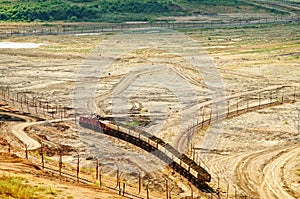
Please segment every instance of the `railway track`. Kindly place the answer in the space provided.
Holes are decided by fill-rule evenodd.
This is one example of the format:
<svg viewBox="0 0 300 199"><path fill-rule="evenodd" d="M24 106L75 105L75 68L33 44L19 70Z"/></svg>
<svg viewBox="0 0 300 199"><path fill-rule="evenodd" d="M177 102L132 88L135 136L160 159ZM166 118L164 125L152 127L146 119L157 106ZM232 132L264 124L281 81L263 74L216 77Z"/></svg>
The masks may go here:
<svg viewBox="0 0 300 199"><path fill-rule="evenodd" d="M151 153L168 164L172 169L187 179L201 191L215 193L217 192L207 185L206 182L210 181L211 176L204 168L191 159L186 154L181 154L173 147L159 138L147 132L137 129L130 129L123 125L117 124L112 122L107 126L110 128L105 130L97 129L95 125L89 125L83 126L101 132L110 136L116 137L139 147ZM246 92L242 95L238 94L232 96L228 96L225 100L243 99L243 96L247 96L244 100L244 104L241 100L235 102L240 103L243 105L237 106L237 109L227 109L227 112L220 113L220 112L215 115L210 114L208 117L203 117L203 120L192 127L192 128L199 129L206 127L214 123L216 123L224 119L235 117L248 112L257 110L272 106L274 106L289 102L294 102L298 96L297 89L290 86L273 86L268 88ZM270 92L279 94L278 90L288 88L289 92L285 91L285 96L272 96L270 101ZM252 96L254 99L259 100L259 103L249 103L248 96ZM210 107L212 102L207 102L201 105ZM260 95L259 99L255 99L257 95ZM237 104L231 104L234 108Z"/></svg>
<svg viewBox="0 0 300 199"><path fill-rule="evenodd" d="M150 153L151 153L166 163L175 171L187 179L196 187L200 190L204 192L216 192L205 183L209 182L211 178L210 174L203 168L184 154L179 153L178 151L169 144L165 142L159 138L147 132L136 129L127 129L124 125L113 123L106 124L104 128L99 127L96 120L94 120L88 116L84 117L81 117L79 122L82 127L88 128L125 141L141 148Z"/></svg>
<svg viewBox="0 0 300 199"><path fill-rule="evenodd" d="M196 186L199 189L203 191L216 192L205 183L210 181L210 175L207 175L208 172L185 154L181 154L173 147L159 138L147 132L137 129L130 129L123 125L112 122L108 125L108 129L105 130L97 126L95 121L90 118L84 118L91 121L87 122L84 122L80 125L123 140L139 147L154 155L166 163L174 170L183 176ZM215 115L210 114L208 118L197 124L192 127L198 130L225 119L227 119L238 116L245 113L257 110L290 102L294 102L297 98L296 87L286 86L278 85L280 86L272 86L255 91L251 91L241 94L237 94L227 97L226 100L241 99L236 102L241 104L235 109L228 109L224 112L220 112ZM286 93L285 97L280 96L278 91L283 89ZM257 101L250 103L248 96L250 95ZM202 105L204 106L212 106L210 101ZM273 92L278 93L278 95L274 96ZM270 98L270 93L272 94Z"/></svg>

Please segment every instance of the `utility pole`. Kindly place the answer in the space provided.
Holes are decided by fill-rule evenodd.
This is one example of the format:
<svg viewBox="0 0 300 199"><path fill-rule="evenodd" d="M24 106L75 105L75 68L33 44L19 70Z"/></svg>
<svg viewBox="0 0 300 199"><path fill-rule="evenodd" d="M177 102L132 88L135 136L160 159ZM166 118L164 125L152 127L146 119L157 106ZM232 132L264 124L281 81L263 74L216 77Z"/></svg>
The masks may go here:
<svg viewBox="0 0 300 199"><path fill-rule="evenodd" d="M300 140L300 108L297 108L298 112L298 140Z"/></svg>
<svg viewBox="0 0 300 199"><path fill-rule="evenodd" d="M80 166L80 157L78 152L76 151L75 151L77 155L77 167L76 174L77 182L79 182L79 178Z"/></svg>
<svg viewBox="0 0 300 199"><path fill-rule="evenodd" d="M99 168L99 162L97 158L96 161L96 170L95 168L96 172L96 180L98 180Z"/></svg>

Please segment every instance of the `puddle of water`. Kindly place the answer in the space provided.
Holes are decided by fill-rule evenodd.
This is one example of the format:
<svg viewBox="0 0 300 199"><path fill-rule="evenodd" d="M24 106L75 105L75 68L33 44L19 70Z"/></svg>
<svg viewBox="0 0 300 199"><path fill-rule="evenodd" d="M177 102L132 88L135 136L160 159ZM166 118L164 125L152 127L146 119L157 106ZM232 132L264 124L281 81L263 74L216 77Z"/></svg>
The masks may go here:
<svg viewBox="0 0 300 199"><path fill-rule="evenodd" d="M10 42L0 42L0 50L1 48L14 49L29 48L37 48L43 45L44 45L46 44L30 43L26 43Z"/></svg>

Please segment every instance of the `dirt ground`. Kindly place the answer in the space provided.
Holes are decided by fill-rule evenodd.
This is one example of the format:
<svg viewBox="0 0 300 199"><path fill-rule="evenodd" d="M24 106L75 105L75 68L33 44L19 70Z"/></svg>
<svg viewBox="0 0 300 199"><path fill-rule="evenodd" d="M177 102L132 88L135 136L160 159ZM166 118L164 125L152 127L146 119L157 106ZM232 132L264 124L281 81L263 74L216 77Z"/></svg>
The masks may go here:
<svg viewBox="0 0 300 199"><path fill-rule="evenodd" d="M41 123L34 117L17 111L11 112L10 107L3 102L0 111L0 116L4 120L0 122L0 129L1 133L0 140L0 148L1 152L7 152L9 143L11 146L11 151L18 156L24 158L25 154L25 147L23 143L12 134L14 127L22 124L24 128L22 128L30 137L42 144L46 163L46 166L57 169L59 158L60 150L62 150L63 162L63 171L76 174L77 152L80 157L80 176L95 182L95 162L98 158L102 172L102 182L107 186L115 187L117 171L119 167L121 174L121 179L126 180L128 187L125 189L130 193L136 194L138 189L138 176L141 175L141 188L140 196L146 197L146 185L148 184L150 196L154 198L164 198L163 194L165 191L165 182L164 177L168 175L168 183L172 190L171 194L173 198L181 198L190 193L187 187L188 181L168 168L162 166L156 167L151 165L162 165L158 159L142 150L127 143L113 138L103 136L91 130L85 132L98 142L92 142L92 140L82 140L78 132L77 126L72 122L56 122L48 121ZM85 194L85 189L79 189L68 196L59 188L63 187L69 192L77 185L71 186L63 184L51 187L53 183L48 183L48 177L43 175L38 182L41 185L45 184L54 189L57 194L51 197L60 198L72 197L81 199L83 195L88 198L95 198L95 194ZM29 184L33 184L30 179L34 180L36 176L29 176L36 172L29 171L28 175L22 168L22 165L12 165L17 162L13 159L10 161L2 161L3 165L0 168L4 175L20 176L27 179ZM40 165L40 157L37 153L41 150L29 153L29 159L28 164L32 163ZM112 191L108 190L103 195L96 194L101 198L119 198ZM92 153L88 142L102 149L101 154L96 149ZM114 148L107 146L101 140L111 143ZM16 172L6 171L7 167L11 167ZM136 165L134 161L139 161L146 165ZM129 157L133 153L137 156L134 160ZM152 172L148 173L147 164L152 168ZM4 153L1 153L3 160L8 155ZM198 191L194 191L195 196L201 195ZM114 154L112 149L118 147ZM130 170L125 168L129 166L133 167ZM22 158L17 160L23 162ZM114 155L118 158L114 160ZM33 165L32 169L37 169ZM89 191L89 186L85 186ZM33 121L37 124L32 125Z"/></svg>
<svg viewBox="0 0 300 199"><path fill-rule="evenodd" d="M229 184L229 198L246 196L256 198L298 198L300 193L299 181L300 177L296 174L299 167L299 152L296 109L300 106L298 102L293 104L287 104L245 114L238 117L225 121L222 133L213 152L197 151L199 155L213 177L212 186L216 189L219 179L222 192L226 192ZM259 89L271 85L279 85L300 84L299 45L300 32L299 24L286 24L282 25L270 25L241 28L210 29L189 31L184 33L200 43L201 47L213 61L220 74L220 79L224 86L226 95ZM9 85L12 91L25 93L45 99L54 103L71 106L78 73L82 67L89 67L90 63L97 63L94 49L102 44L105 39L109 39L111 35L58 35L54 36L34 36L9 38L1 41L20 42L29 42L45 44L37 48L25 49L1 49L0 55L1 85ZM78 129L78 127L70 125L65 129L58 124L32 126L26 130L34 138L43 139L51 148L57 145L72 146L66 152L74 156L73 147L80 151L81 155L91 154L110 164L116 161L128 173L128 177L134 175L140 170L144 176L150 171L151 177L163 180L162 175L169 174L165 171L163 164L144 152L125 143L98 135L91 131ZM182 75L192 86L196 94L196 98L201 102L211 98L211 92L205 83L205 79L179 56L172 55L156 48L132 51L115 60L112 68L105 72L106 76L100 81L96 75L92 78L97 80L96 100L92 103L86 105L88 110L96 110L100 114L112 114L112 89L117 88L119 80L128 85L144 75L135 70L128 79L121 79L136 66L148 66L152 64L168 67ZM154 132L158 129L163 128L156 134L171 143L178 132L180 121L186 121L179 116L182 111L175 94L159 86L147 86L137 92L136 87L118 88L122 90L129 88L135 91L127 108L136 111L152 118L152 124L143 128ZM193 140L194 146L201 148L205 135L205 131L199 131ZM189 191L187 184L180 182L176 193L181 196L188 195ZM149 70L144 77L148 77L150 83L150 75L157 76L166 71ZM9 136L9 130L6 124L2 124L2 135ZM180 177L170 175L174 182L179 183ZM190 114L185 125L193 119L194 115ZM181 92L188 92L182 88L178 87ZM131 43L124 43L125 47Z"/></svg>
<svg viewBox="0 0 300 199"><path fill-rule="evenodd" d="M219 183L223 190L227 190L229 185L229 193L230 197L244 197L244 196L256 198L299 198L300 183L300 179L296 172L299 167L299 134L297 128L297 112L296 108L299 107L299 103L275 107L269 108L251 113L248 113L226 121L223 132L220 136L214 151L209 153L200 151L198 153L205 165L214 177L214 182L216 187L219 177ZM194 143L195 146L200 145L204 135L203 133L194 139L199 141Z"/></svg>
<svg viewBox="0 0 300 199"><path fill-rule="evenodd" d="M60 178L59 180L58 176L46 171L42 171L40 168L33 166L31 162L23 159L15 155L11 155L6 152L0 152L0 174L6 176L22 178L22 182L24 185L28 185L39 188L46 191L36 193L36 198L100 198L125 198L118 195L119 194L114 194L110 191L108 189L89 186L68 179Z"/></svg>

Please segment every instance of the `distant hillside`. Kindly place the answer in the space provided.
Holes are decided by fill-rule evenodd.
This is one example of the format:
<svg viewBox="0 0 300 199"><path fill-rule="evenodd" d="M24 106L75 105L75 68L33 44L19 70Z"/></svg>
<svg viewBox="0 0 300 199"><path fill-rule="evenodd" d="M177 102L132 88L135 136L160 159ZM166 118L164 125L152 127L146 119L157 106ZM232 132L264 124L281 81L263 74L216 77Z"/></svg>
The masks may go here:
<svg viewBox="0 0 300 199"><path fill-rule="evenodd" d="M155 20L159 17L164 16L180 16L200 14L208 14L210 15L222 13L245 12L249 13L266 12L281 14L286 14L282 12L268 8L261 7L257 5L249 3L249 1L237 0L0 0L0 21L85 21L108 22L137 21L148 21Z"/></svg>

